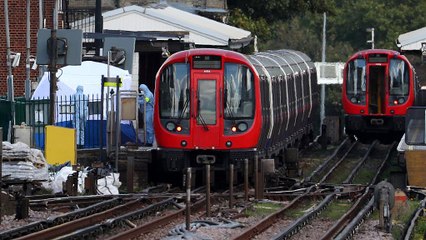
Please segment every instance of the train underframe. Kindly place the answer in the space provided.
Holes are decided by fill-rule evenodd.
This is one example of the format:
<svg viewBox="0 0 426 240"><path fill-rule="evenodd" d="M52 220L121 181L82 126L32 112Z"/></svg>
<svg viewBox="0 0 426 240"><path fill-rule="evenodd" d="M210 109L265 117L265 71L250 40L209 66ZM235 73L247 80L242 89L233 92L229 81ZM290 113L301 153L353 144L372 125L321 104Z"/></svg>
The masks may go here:
<svg viewBox="0 0 426 240"><path fill-rule="evenodd" d="M362 141L366 141L375 139L392 141L395 137L395 140L400 139L405 130L405 116L375 116L349 115L345 115L345 131L347 135L351 136L355 136Z"/></svg>
<svg viewBox="0 0 426 240"><path fill-rule="evenodd" d="M171 182L174 184L182 186L184 173L188 167L191 167L194 185L199 186L205 183L205 172L206 164L210 164L211 176L211 185L226 186L229 184L229 167L231 163L234 164L235 176L234 182L241 183L244 177L244 172L245 160L247 158L249 178L253 183L254 179L255 159L274 159L274 169L283 168L292 172L292 176L299 173L296 151L297 153L299 149L306 147L313 139L314 134L311 126L297 132L280 143L263 151L256 148L246 149L218 150L188 150L159 148L156 152L155 161L151 163L150 173L154 176L149 178L155 182L164 181Z"/></svg>

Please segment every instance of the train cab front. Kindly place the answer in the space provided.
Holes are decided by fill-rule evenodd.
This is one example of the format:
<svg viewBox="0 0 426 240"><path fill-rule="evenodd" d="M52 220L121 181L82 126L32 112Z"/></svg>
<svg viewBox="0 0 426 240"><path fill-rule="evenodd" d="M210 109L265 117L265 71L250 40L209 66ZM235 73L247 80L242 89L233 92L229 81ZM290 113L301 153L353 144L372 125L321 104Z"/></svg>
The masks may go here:
<svg viewBox="0 0 426 240"><path fill-rule="evenodd" d="M345 125L346 131L349 135L363 133L379 133L404 132L404 119L407 108L413 104L414 98L414 93L411 89L413 86L413 73L408 62L404 59L397 55L383 52L375 53L371 51L364 54L360 54L346 63L344 74L344 82L343 87L342 102L345 114Z"/></svg>
<svg viewBox="0 0 426 240"><path fill-rule="evenodd" d="M156 88L156 102L154 118L155 135L158 147L158 159L163 162L163 166L169 171L181 171L186 167L203 168L202 156L210 156L215 159L213 167L226 169L229 162L235 155L252 156L252 150L256 148L260 133L261 126L259 100L255 96L259 94L256 90L257 84L252 69L240 60L236 61L228 56L224 56L215 51L203 53L199 50L192 50L176 56L162 67L157 75Z"/></svg>

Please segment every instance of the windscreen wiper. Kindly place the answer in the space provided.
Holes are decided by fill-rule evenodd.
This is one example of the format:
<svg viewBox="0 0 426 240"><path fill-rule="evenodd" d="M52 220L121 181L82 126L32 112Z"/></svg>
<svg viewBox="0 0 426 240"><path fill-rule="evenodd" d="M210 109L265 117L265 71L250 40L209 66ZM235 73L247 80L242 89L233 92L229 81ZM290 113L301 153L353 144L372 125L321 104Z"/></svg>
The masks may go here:
<svg viewBox="0 0 426 240"><path fill-rule="evenodd" d="M177 122L179 124L182 120L184 116L186 109L188 108L190 99L188 97L185 101L183 108L179 115Z"/></svg>
<svg viewBox="0 0 426 240"><path fill-rule="evenodd" d="M197 91L197 120L199 120L199 121L202 125L204 130L206 131L210 130L209 129L205 121L200 112L200 108L201 102L199 96L199 91Z"/></svg>

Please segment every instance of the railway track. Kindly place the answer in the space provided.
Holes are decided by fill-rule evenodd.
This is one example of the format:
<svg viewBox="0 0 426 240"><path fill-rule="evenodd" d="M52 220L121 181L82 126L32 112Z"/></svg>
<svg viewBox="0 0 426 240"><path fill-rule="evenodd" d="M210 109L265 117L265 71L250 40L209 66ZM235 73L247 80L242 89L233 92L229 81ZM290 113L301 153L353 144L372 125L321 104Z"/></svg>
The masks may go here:
<svg viewBox="0 0 426 240"><path fill-rule="evenodd" d="M319 166L308 176L299 183L299 188L285 191L269 191L265 194L265 198L278 200L280 204L276 210L252 222L245 223L245 228L234 230L220 238L235 239L249 239L253 238L262 239L305 239L298 234L307 231L305 226L309 226L310 230L321 234L321 239L329 239L353 234L353 229L358 227L363 220L372 211L372 187L376 181L393 147L382 145L376 142L370 145L366 145L345 140L325 159L324 163ZM185 198L185 193L170 193L164 192L157 194L143 194L112 196L108 198L87 197L35 199L31 200L32 205L39 208L54 207L74 207L92 203L90 206L21 228L0 233L0 239L79 239L83 238L98 239L128 239L132 238L147 239L161 233L162 238L167 236L167 231L175 225L185 221L185 210L179 201ZM223 203L212 213L214 217L221 216L222 221L225 212L229 213L233 221L237 221L247 218L246 210L260 202L254 201L245 201L242 193L233 193L235 201L234 206L226 207L228 193L214 193L211 198ZM202 210L205 206L204 190L200 189L194 196L191 213L193 224L200 225L211 221ZM346 210L340 213L338 219L326 225L322 222L324 210L334 205L340 205L344 203ZM360 178L365 168L374 173L374 176L368 176L371 181L364 183L366 177ZM292 217L290 212L300 212ZM335 176L336 172L346 177ZM321 225L326 229L314 228ZM249 196L254 196L252 191Z"/></svg>
<svg viewBox="0 0 426 240"><path fill-rule="evenodd" d="M350 184L354 177L365 163L369 159L373 152L381 150L377 147L378 143L376 142L368 146L362 146L357 142L351 143L344 141L325 162L321 165L310 175L305 183L313 184L311 179L320 179L315 184L310 187L285 208L248 229L243 234L233 239L246 239L255 237L275 223L282 224L279 219L284 217L289 210L294 207L293 203L300 201L300 199L310 195L314 192L316 186L324 184L330 179L336 179L335 175L336 171L341 173L343 168L354 169L348 173L344 173L345 177L341 184ZM331 227L329 231L324 232L322 239L331 239L338 234L343 234L341 231L352 233L354 228L371 212L372 206L372 198L371 187L376 181L383 168L385 163L389 157L391 151L394 147L394 144L387 147L387 154L383 155L380 161L379 168L375 171L376 173L371 179L369 184L364 187L364 193L359 195L354 199L354 203L347 212L343 214L335 224ZM321 216L321 212L329 206L334 201L338 200L339 192L333 192L326 195L322 200L317 202L310 210L290 223L283 229L272 236L267 237L274 239L288 239L300 233L308 223ZM316 232L315 225L325 225L323 224L309 224L311 231ZM353 215L360 213L364 213L358 217ZM305 239L302 237L294 237L294 239ZM355 219L350 222L349 219ZM303 231L305 235L307 231Z"/></svg>

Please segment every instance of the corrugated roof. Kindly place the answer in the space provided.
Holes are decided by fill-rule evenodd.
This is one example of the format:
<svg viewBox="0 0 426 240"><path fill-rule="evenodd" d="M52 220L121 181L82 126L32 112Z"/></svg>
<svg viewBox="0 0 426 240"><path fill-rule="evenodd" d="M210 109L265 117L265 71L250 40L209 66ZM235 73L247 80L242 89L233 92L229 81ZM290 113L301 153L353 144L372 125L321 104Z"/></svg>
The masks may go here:
<svg viewBox="0 0 426 240"><path fill-rule="evenodd" d="M189 32L189 36L183 40L188 42L192 42L196 45L219 46L227 46L231 48L239 48L249 44L252 39L251 32L222 23L194 14L183 11L165 4L155 4L147 7L135 6L128 6L103 13L103 28L111 30L132 31L142 32L145 31L185 31Z"/></svg>
<svg viewBox="0 0 426 240"><path fill-rule="evenodd" d="M397 40L397 44L398 48L402 51L413 51L417 50L419 51L421 50L422 42L426 42L426 27L424 27L419 29L399 35L399 36Z"/></svg>

